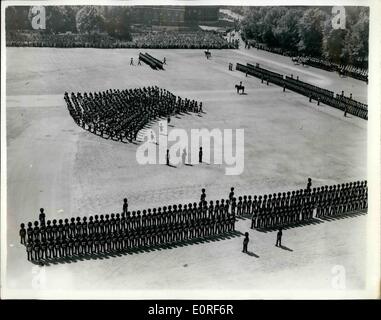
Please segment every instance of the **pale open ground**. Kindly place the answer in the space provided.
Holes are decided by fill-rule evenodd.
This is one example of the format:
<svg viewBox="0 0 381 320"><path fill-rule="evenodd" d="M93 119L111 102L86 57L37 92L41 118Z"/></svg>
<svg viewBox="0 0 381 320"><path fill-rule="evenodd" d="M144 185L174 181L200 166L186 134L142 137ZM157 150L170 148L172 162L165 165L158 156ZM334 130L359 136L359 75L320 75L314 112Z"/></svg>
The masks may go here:
<svg viewBox="0 0 381 320"><path fill-rule="evenodd" d="M300 79L339 92L352 92L355 99L367 102L367 87L365 83L351 79L340 79L337 74L293 65L289 58L250 49L212 51L212 60L206 61L202 50L148 50L151 54L160 59L165 56L168 62L165 71L155 71L146 66L129 66L130 57L137 57L139 50L61 49L32 48L7 48L7 204L7 290L10 295L21 294L14 290L24 290L24 294L42 295L42 291L30 291L36 282L36 267L27 261L24 247L19 244L18 231L20 223L37 219L39 208L44 206L48 219L121 211L121 198L128 197L131 208L140 209L156 206L197 201L202 187L206 187L208 200L227 198L230 186L235 186L237 195L285 191L306 186L307 176L312 178L314 186L366 179L367 122L352 116L344 118L342 112L323 105L310 104L307 98L291 92L283 93L280 87L261 84L259 80L236 71L228 71L228 62L256 62L277 72L298 75ZM238 220L237 230L250 233L249 255L241 254L242 237L100 260L87 260L75 263L54 265L45 268L45 290L58 290L62 295L73 289L77 293L86 290L106 296L112 290L129 290L133 297L139 298L142 290L160 290L161 295L174 295L173 290L190 290L186 296L200 296L208 290L217 290L228 297L235 298L237 290L246 290L246 297L254 297L250 290L260 290L264 298L273 289L285 290L286 296L290 290L334 290L331 285L333 265L341 265L346 268L346 289L364 289L367 215L289 229L284 232L284 245L293 251L279 249L274 246L275 232L263 233L249 229L249 220ZM105 140L78 127L70 117L63 100L63 92L132 88L156 84L179 95L203 102L206 113L200 117L193 115L171 119L176 128L245 128L245 170L241 176L224 176L224 165L206 164L173 168L162 165L140 166L135 159L137 145ZM248 95L236 95L233 85L243 80Z"/></svg>

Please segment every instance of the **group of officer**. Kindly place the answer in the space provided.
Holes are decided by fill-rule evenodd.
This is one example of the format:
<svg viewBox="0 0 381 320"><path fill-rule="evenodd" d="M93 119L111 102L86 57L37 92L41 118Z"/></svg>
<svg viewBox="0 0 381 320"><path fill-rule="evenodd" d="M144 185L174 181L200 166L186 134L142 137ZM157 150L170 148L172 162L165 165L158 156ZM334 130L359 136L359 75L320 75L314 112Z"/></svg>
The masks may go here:
<svg viewBox="0 0 381 320"><path fill-rule="evenodd" d="M238 198L237 204L233 204L237 216L250 215L252 216L251 228L271 228L304 222L312 220L314 217L319 218L333 216L350 212L356 212L360 210L366 210L368 206L368 193L366 181L360 181L328 186L324 186L311 189L311 180L309 180L306 188L287 192L270 194L258 197L244 196Z"/></svg>
<svg viewBox="0 0 381 320"><path fill-rule="evenodd" d="M92 93L77 94L65 92L64 97L70 114L76 123L84 129L106 138L123 141L131 141L136 140L139 131L150 122L161 117L168 117L172 115L187 112L192 112L197 113L202 112L202 102L179 97L164 89L154 86L134 89L127 89L123 90L115 89Z"/></svg>
<svg viewBox="0 0 381 320"><path fill-rule="evenodd" d="M229 200L212 201L208 203L205 199L205 192L204 190L199 203L172 205L140 211L128 211L128 204L126 198L123 205L123 212L109 215L98 215L87 217L78 217L69 219L49 220L45 221L45 215L42 208L43 217L33 223L29 222L26 227L22 223L20 231L21 244L26 246L28 260L39 262L45 260L86 255L103 254L159 245L169 244L194 239L199 239L235 231L235 217L230 208Z"/></svg>

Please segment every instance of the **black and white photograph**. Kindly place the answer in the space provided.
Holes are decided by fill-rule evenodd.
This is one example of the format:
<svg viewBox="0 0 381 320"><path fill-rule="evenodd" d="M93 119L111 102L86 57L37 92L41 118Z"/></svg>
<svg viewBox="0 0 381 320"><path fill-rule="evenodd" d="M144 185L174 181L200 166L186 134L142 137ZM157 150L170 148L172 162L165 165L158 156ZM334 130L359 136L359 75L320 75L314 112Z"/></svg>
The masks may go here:
<svg viewBox="0 0 381 320"><path fill-rule="evenodd" d="M381 72L380 23L381 3L377 0L320 1L303 2L262 0L237 2L217 1L5 1L1 3L1 299L378 299L380 295L380 76ZM217 310L201 309L200 313L215 314Z"/></svg>

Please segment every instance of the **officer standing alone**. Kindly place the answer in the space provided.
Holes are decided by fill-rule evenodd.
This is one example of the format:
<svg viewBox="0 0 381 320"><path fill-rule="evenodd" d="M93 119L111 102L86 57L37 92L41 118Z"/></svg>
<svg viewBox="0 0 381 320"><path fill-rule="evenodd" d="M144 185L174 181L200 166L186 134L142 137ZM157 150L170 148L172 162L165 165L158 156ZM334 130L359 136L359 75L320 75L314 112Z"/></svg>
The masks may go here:
<svg viewBox="0 0 381 320"><path fill-rule="evenodd" d="M247 253L247 249L249 241L249 233L247 232L245 232L245 237L243 241L243 248L242 252L244 253Z"/></svg>
<svg viewBox="0 0 381 320"><path fill-rule="evenodd" d="M277 246L281 246L282 234L282 228L280 228L277 233L276 247Z"/></svg>

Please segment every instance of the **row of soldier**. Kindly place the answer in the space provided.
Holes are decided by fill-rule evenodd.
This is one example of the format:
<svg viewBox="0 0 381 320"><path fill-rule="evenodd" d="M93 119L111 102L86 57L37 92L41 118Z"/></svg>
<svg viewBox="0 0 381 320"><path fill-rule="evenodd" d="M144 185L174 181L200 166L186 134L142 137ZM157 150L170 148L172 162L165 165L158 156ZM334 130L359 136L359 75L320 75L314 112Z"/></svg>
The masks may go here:
<svg viewBox="0 0 381 320"><path fill-rule="evenodd" d="M226 220L221 216L216 220L207 220L189 221L182 224L170 224L158 225L148 228L131 230L130 232L98 233L64 237L29 240L26 243L26 248L28 260L37 261L43 259L62 258L87 254L93 254L118 252L152 246L168 244L211 236L229 232L234 230L234 219Z"/></svg>
<svg viewBox="0 0 381 320"><path fill-rule="evenodd" d="M368 119L368 106L353 99L352 98L352 92L349 97L344 96L344 90L341 94L336 94L335 98L334 92L299 80L299 77L294 78L293 74L284 76L263 68L259 68L259 64L257 62L256 66L244 66L238 63L237 62L236 69L246 73L246 78L248 74L261 78L262 83L266 82L268 86L270 81L271 82L283 87L283 93L288 89L301 94L309 98L309 102L316 100L318 106L321 103L334 107L343 111L346 118L347 113L354 115L366 120Z"/></svg>
<svg viewBox="0 0 381 320"><path fill-rule="evenodd" d="M139 131L150 122L161 117L167 117L176 114L187 112L198 112L202 111L202 102L179 97L164 89L156 87L145 87L137 89L129 89L121 90L117 89L94 93L85 94L78 93L69 95L66 91L64 96L69 112L77 124L83 128L101 136L122 141L126 140L131 141L136 140Z"/></svg>
<svg viewBox="0 0 381 320"><path fill-rule="evenodd" d="M53 225L49 219L45 224L45 214L41 208L40 221L34 221L34 229L30 221L26 230L23 223L20 230L21 243L27 246L28 259L34 260L54 258L80 254L103 253L157 245L168 244L181 241L211 236L234 231L235 217L229 211L229 205L228 201L221 200L221 204L217 201L215 207L212 202L208 205L206 201L185 205L176 205L155 209L128 212L124 204L122 214L100 215L80 218L80 217L62 220L53 220Z"/></svg>
<svg viewBox="0 0 381 320"><path fill-rule="evenodd" d="M357 67L350 65L336 63L319 58L313 57L301 57L300 60L304 66L304 64L313 66L319 68L331 71L336 71L342 76L348 76L360 80L368 82L368 70L366 69Z"/></svg>
<svg viewBox="0 0 381 320"><path fill-rule="evenodd" d="M258 49L267 51L269 52L286 56L291 56L293 62L304 65L308 65L325 70L330 71L337 71L340 75L347 76L360 80L368 82L368 69L342 63L337 63L321 58L308 56L304 56L297 55L296 51L285 50L281 48L269 47L265 45L254 42L250 42L246 40L245 43L245 48L251 49L250 48L251 45Z"/></svg>
<svg viewBox="0 0 381 320"><path fill-rule="evenodd" d="M269 52L286 56L291 56L293 62L304 65L308 65L325 70L330 71L337 71L340 75L347 76L360 80L364 81L368 83L368 69L358 67L351 65L335 63L321 58L307 56L303 56L297 55L297 52L288 50L285 50L281 48L269 47L265 45L258 43L246 40L245 43L245 48L250 49L251 45L259 50L264 50Z"/></svg>
<svg viewBox="0 0 381 320"><path fill-rule="evenodd" d="M235 216L252 216L251 228L271 228L304 222L313 219L316 211L315 217L320 218L367 209L367 182L365 181L312 188L311 178L306 188L289 192L259 196L246 196L235 198L233 187L229 195L229 200L206 201L206 194L203 188L199 204L177 205L140 211L128 211L128 201L124 198L123 212L116 214L74 218L56 221L48 220L45 224L45 215L42 208L39 218L40 222L34 221L34 229L29 221L27 230L22 223L20 233L21 243L26 245L29 259L38 257L55 258L60 256L57 252L68 250L70 255L105 252L135 248L145 246L169 243L214 235L234 230Z"/></svg>
<svg viewBox="0 0 381 320"><path fill-rule="evenodd" d="M366 210L368 205L368 190L366 181L355 181L357 182L312 188L309 183L306 189L302 189L290 192L277 193L257 197L245 196L239 198L237 205L237 216L247 215L251 215L252 219L251 228L270 228L299 223L311 220L315 217L318 218L337 215L362 210Z"/></svg>

